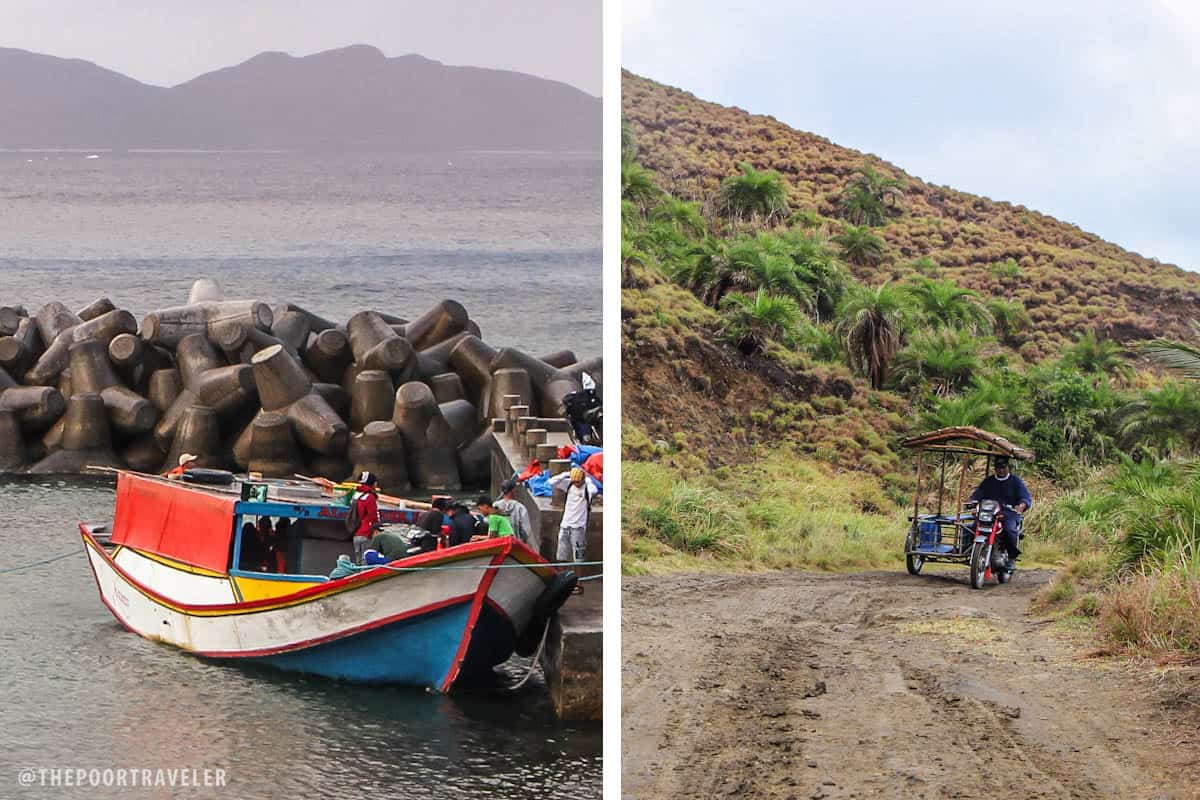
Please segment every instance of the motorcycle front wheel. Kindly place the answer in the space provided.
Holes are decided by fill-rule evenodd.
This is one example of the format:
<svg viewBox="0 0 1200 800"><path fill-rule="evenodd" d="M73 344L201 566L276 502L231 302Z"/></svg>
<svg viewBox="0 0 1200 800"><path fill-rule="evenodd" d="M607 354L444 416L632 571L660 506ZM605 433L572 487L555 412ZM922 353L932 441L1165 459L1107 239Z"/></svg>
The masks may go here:
<svg viewBox="0 0 1200 800"><path fill-rule="evenodd" d="M991 546L984 542L974 544L970 561L970 581L972 589L980 589L984 587L985 576L990 562L991 552Z"/></svg>

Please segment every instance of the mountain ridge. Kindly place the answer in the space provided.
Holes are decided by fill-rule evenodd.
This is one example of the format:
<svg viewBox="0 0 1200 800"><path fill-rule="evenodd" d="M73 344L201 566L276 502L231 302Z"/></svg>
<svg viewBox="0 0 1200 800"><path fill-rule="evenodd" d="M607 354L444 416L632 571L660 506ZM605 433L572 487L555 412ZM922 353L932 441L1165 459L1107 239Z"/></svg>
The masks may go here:
<svg viewBox="0 0 1200 800"><path fill-rule="evenodd" d="M0 120L0 149L65 148L159 148L423 151L480 149L599 150L601 100L564 83L506 70L451 66L413 53L388 58L375 46L358 44L301 56L271 50L169 87L155 86L81 59L66 59L14 48L0 48L0 106L8 111Z"/></svg>

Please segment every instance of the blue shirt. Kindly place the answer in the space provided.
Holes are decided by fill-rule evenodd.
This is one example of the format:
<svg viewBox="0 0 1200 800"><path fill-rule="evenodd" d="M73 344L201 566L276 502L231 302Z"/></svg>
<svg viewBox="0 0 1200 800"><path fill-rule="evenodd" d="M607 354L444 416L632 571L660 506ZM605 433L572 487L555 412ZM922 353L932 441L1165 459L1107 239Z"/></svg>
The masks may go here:
<svg viewBox="0 0 1200 800"><path fill-rule="evenodd" d="M1025 484L1014 474L1010 473L1006 478L1002 480L993 475L984 479L980 485L971 495L973 501L994 500L1006 505L1015 506L1023 502L1026 506L1026 512L1032 505L1032 498Z"/></svg>

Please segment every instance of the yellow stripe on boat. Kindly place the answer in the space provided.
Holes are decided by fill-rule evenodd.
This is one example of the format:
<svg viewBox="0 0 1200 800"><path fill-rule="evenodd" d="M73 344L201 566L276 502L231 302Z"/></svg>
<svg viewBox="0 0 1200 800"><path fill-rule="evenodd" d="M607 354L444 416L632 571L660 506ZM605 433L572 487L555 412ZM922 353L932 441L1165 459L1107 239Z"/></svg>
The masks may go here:
<svg viewBox="0 0 1200 800"><path fill-rule="evenodd" d="M281 597L314 586L320 585L321 582L305 582L265 579L249 578L242 576L234 576L233 582L243 601L248 602Z"/></svg>
<svg viewBox="0 0 1200 800"><path fill-rule="evenodd" d="M213 577L223 578L228 577L226 573L219 572L205 568L188 564L140 549L130 547L129 549L148 559L152 560L161 564L178 570L195 574ZM111 555L115 558L116 552Z"/></svg>

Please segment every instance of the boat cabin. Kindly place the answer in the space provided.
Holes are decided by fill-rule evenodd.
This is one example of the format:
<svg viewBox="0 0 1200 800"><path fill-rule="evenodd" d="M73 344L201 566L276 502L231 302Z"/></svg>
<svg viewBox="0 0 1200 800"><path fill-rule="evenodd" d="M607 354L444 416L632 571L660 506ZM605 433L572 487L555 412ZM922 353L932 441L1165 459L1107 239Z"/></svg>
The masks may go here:
<svg viewBox="0 0 1200 800"><path fill-rule="evenodd" d="M341 555L354 553L350 536L344 528L349 508L322 493L319 486L290 481L261 481L266 487L266 499L242 500L242 485L236 481L230 486L200 485L122 471L118 480L116 510L111 541L115 545L132 548L182 570L235 578L235 585L258 588L252 594L262 595L295 590L295 586L270 587L258 585L263 581L286 583L323 583ZM414 525L421 512L379 501L381 522Z"/></svg>

